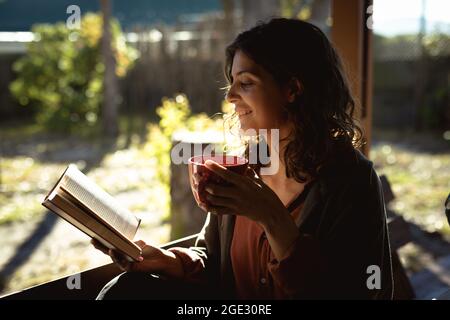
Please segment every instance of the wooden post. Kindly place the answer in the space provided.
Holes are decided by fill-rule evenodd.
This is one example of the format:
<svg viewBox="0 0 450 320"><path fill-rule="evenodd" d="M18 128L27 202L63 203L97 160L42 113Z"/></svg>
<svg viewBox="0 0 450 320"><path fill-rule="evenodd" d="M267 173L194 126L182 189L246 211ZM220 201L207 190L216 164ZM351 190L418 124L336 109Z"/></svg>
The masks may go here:
<svg viewBox="0 0 450 320"><path fill-rule="evenodd" d="M103 62L105 67L103 83L103 103L102 110L103 130L108 137L115 137L118 133L119 129L118 124L118 86L116 72L116 62L112 46L111 18L112 13L111 2L108 0L101 0L100 4L102 13L102 30L103 32L101 40L101 51Z"/></svg>
<svg viewBox="0 0 450 320"><path fill-rule="evenodd" d="M371 141L372 103L372 33L369 17L372 15L370 10L373 0L332 0L332 27L331 34L332 40L342 59L350 82L352 91L357 103L360 108L356 115L359 120L364 132L366 142L361 151L368 157L370 149Z"/></svg>
<svg viewBox="0 0 450 320"><path fill-rule="evenodd" d="M171 196L171 215L170 219L171 229L171 234L170 239L172 240L198 233L200 232L204 224L207 214L198 207L191 190L188 172L187 160L192 156L202 155L205 151L206 147L220 146L223 142L223 137L221 132L205 132L203 133L178 131L174 133L172 137L172 144L177 147L176 155L181 156L183 160L181 164L175 164L172 158L171 165L170 194Z"/></svg>
<svg viewBox="0 0 450 320"><path fill-rule="evenodd" d="M188 172L188 167L185 161L192 155L201 155L201 153L194 153L196 143L198 145L200 150L203 151L208 144L202 142L194 143L185 138L181 139L173 139L173 146L181 144L185 145L184 150L192 150L190 154L186 156L183 155L183 164L175 164L171 160L171 166L170 193L171 199L170 210L171 214L170 219L171 230L170 239L172 240L176 239L200 232L205 221L206 217L206 213L201 210L197 205L191 190Z"/></svg>

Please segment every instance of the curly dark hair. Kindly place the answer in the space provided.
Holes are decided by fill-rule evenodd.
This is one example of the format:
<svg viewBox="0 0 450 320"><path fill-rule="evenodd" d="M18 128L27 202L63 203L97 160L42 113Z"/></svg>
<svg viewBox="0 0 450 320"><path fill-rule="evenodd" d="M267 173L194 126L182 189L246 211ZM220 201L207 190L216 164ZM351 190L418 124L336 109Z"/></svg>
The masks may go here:
<svg viewBox="0 0 450 320"><path fill-rule="evenodd" d="M353 118L356 106L343 70L341 61L336 51L324 33L317 27L307 22L295 19L275 18L268 22L259 24L247 31L240 33L236 38L226 49L225 75L230 85L232 81L231 71L235 51L240 50L271 74L281 88L294 79L298 80L301 85L301 90L294 101L285 106L288 120L294 124L294 129L288 140L284 155L286 167L286 175L300 182L317 176L320 167L330 162L337 153L345 149L353 149L359 147L363 144L362 131Z"/></svg>

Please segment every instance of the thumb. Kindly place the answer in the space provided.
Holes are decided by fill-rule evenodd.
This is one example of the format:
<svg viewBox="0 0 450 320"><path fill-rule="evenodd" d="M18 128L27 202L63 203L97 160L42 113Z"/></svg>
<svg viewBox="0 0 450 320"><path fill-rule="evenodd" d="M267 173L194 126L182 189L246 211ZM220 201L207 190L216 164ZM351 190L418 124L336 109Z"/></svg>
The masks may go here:
<svg viewBox="0 0 450 320"><path fill-rule="evenodd" d="M246 172L246 175L250 178L257 181L261 181L261 179L259 175L258 175L254 169L249 167Z"/></svg>
<svg viewBox="0 0 450 320"><path fill-rule="evenodd" d="M256 172L253 168L248 168L247 173L246 171L246 176L250 178L250 180L261 188L267 188L267 186L262 179Z"/></svg>
<svg viewBox="0 0 450 320"><path fill-rule="evenodd" d="M142 240L137 240L139 241L135 241L136 246L137 244L142 250L147 244Z"/></svg>

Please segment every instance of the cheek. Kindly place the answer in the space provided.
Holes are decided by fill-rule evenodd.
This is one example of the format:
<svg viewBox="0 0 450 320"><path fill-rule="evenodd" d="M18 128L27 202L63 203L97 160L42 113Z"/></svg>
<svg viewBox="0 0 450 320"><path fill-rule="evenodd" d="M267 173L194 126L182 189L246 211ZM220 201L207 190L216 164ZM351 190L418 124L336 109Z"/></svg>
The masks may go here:
<svg viewBox="0 0 450 320"><path fill-rule="evenodd" d="M256 117L262 128L277 128L281 125L284 118L284 105L282 101L278 99L273 99L273 95L272 97L267 96L262 100L257 108Z"/></svg>
<svg viewBox="0 0 450 320"><path fill-rule="evenodd" d="M242 118L241 125L243 129L250 128L258 130L259 129L279 128L283 124L285 103L282 98L279 91L276 90L270 86L265 87L255 87L254 90L241 94L243 102L252 108L254 112L252 116L247 118Z"/></svg>
<svg viewBox="0 0 450 320"><path fill-rule="evenodd" d="M241 129L253 129L257 130L262 129L270 129L279 128L282 126L283 122L280 116L280 112L276 110L273 105L265 104L260 104L254 107L254 112L250 117L241 119Z"/></svg>

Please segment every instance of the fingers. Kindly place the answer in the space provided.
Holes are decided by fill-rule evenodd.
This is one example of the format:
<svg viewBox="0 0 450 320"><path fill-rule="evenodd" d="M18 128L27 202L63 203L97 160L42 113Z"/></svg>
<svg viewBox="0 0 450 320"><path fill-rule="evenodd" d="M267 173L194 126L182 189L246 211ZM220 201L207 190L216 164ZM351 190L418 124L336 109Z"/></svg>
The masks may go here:
<svg viewBox="0 0 450 320"><path fill-rule="evenodd" d="M234 200L229 198L225 198L220 196L216 196L211 194L207 194L206 197L210 206L215 206L224 207L232 210L236 210L236 208Z"/></svg>
<svg viewBox="0 0 450 320"><path fill-rule="evenodd" d="M242 177L238 174L230 170L211 160L206 160L205 165L208 169L212 171L224 180L233 184L239 184L239 181L240 183Z"/></svg>
<svg viewBox="0 0 450 320"><path fill-rule="evenodd" d="M122 255L114 250L110 249L109 249L108 253L113 261L115 263L119 266L121 270L126 271L130 271L131 267L131 263Z"/></svg>
<svg viewBox="0 0 450 320"><path fill-rule="evenodd" d="M192 181L193 179L192 186L195 191L198 191L198 187L201 180L201 176L197 173L194 173L192 176Z"/></svg>
<svg viewBox="0 0 450 320"><path fill-rule="evenodd" d="M233 210L231 211L236 211L236 201L238 201L240 195L236 188L228 186L224 186L217 184L211 183L205 186L206 195L205 195L208 205L200 206L204 211L208 212L209 206L216 206L223 207Z"/></svg>
<svg viewBox="0 0 450 320"><path fill-rule="evenodd" d="M203 211L208 212L208 209L206 205L202 203L199 203L198 205Z"/></svg>
<svg viewBox="0 0 450 320"><path fill-rule="evenodd" d="M236 198L237 194L236 193L236 189L228 186L222 186L218 184L217 184L210 183L205 186L205 190L206 190L208 194L227 198Z"/></svg>
<svg viewBox="0 0 450 320"><path fill-rule="evenodd" d="M99 250L105 254L106 254L108 255L108 251L109 249L97 240L93 238L92 240L91 238L91 243L94 247L95 248L98 250Z"/></svg>
<svg viewBox="0 0 450 320"><path fill-rule="evenodd" d="M139 241L135 241L135 245L136 244L142 249L146 246L148 245L142 240L137 240Z"/></svg>
<svg viewBox="0 0 450 320"><path fill-rule="evenodd" d="M141 249L143 253L144 249L144 248L149 247L143 240L137 240L139 241L135 241L135 245L136 243ZM144 260L143 256L141 255L142 256L138 257L138 261L140 262Z"/></svg>
<svg viewBox="0 0 450 320"><path fill-rule="evenodd" d="M246 176L251 179L254 184L261 188L265 188L266 186L261 177L257 174L255 170L249 167L247 171L246 172Z"/></svg>
<svg viewBox="0 0 450 320"><path fill-rule="evenodd" d="M127 258L114 250L110 249L102 244L101 242L93 238L92 240L91 238L91 244L98 250L99 250L105 254L110 256L113 261L114 262L118 264L122 268L120 269L129 268L131 263L127 260ZM143 241L141 240L135 242L141 249L148 245ZM139 261L143 261L143 257L139 257Z"/></svg>
<svg viewBox="0 0 450 320"><path fill-rule="evenodd" d="M249 167L248 168L246 171L246 176L248 176L250 178L258 180L262 180L261 179L254 169Z"/></svg>
<svg viewBox="0 0 450 320"><path fill-rule="evenodd" d="M208 212L209 212L216 215L222 215L233 214L237 214L232 209L224 207L216 206L208 206Z"/></svg>
<svg viewBox="0 0 450 320"><path fill-rule="evenodd" d="M198 185L201 179L201 176L196 172L195 172L192 177L193 177L194 183L194 184Z"/></svg>

